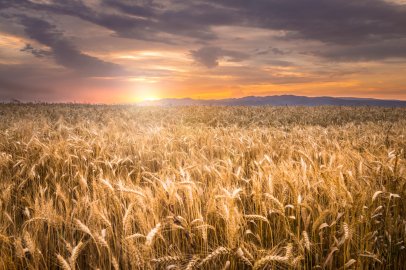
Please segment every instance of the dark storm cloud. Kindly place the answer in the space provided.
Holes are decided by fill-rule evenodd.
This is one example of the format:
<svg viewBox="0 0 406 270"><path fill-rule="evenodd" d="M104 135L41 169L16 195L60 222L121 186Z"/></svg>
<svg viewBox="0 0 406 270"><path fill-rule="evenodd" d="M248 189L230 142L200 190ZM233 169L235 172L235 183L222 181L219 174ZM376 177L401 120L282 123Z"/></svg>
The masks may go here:
<svg viewBox="0 0 406 270"><path fill-rule="evenodd" d="M279 60L269 60L265 62L268 64L273 66L277 66L286 67L291 66L294 64L291 62Z"/></svg>
<svg viewBox="0 0 406 270"><path fill-rule="evenodd" d="M104 0L103 3L107 6L115 8L127 14L138 16L145 18L154 18L158 15L157 14L156 8L161 8L164 6L156 4L152 1L145 1L138 3L137 2L137 1L130 2L118 1L108 0Z"/></svg>
<svg viewBox="0 0 406 270"><path fill-rule="evenodd" d="M265 55L269 53L269 51L261 51L255 54L256 55Z"/></svg>
<svg viewBox="0 0 406 270"><path fill-rule="evenodd" d="M334 50L330 50L322 52L319 51L312 54L328 59L332 61L343 62L349 62L368 61L381 60L394 57L399 58L399 57L406 58L406 42L403 42L403 44L379 44L362 46L346 47L335 48Z"/></svg>
<svg viewBox="0 0 406 270"><path fill-rule="evenodd" d="M38 81L46 81L49 76L54 74L44 71L40 68L30 65L14 65L0 64L0 101L11 101L11 99L16 99L21 101L38 100L47 97L55 97L55 93L52 88L43 86L38 84Z"/></svg>
<svg viewBox="0 0 406 270"><path fill-rule="evenodd" d="M245 53L236 51L228 50L224 50L219 47L203 47L198 50L191 50L190 52L195 61L209 68L213 68L219 65L218 60L222 59L227 57L226 62L240 62L249 59L250 55Z"/></svg>
<svg viewBox="0 0 406 270"><path fill-rule="evenodd" d="M139 16L143 18L143 23L139 22L138 28L148 30L148 32L159 32L205 40L214 40L218 38L216 34L211 30L211 26L232 25L239 23L240 19L236 13L228 9L215 7L213 5L190 2L183 8L173 10L169 8L151 2L140 4L129 3L120 1L113 1L109 0L103 2L108 6L113 7L119 10L124 14ZM123 35L121 29L107 26L111 29L115 30L119 36ZM136 34L133 38L139 38ZM170 2L167 7L171 7Z"/></svg>
<svg viewBox="0 0 406 270"><path fill-rule="evenodd" d="M324 43L337 44L348 46L363 44L379 43L383 40L392 40L395 47L397 39L406 37L406 5L398 5L380 0L332 0L328 1L320 0L250 0L238 1L230 0L220 1L212 0L190 1L181 0L165 1L165 5L152 1L123 1L103 0L103 8L97 9L91 8L81 1L63 0L56 0L51 4L37 4L32 2L20 0L12 2L2 0L0 6L8 7L15 3L15 7L24 7L74 16L114 31L116 36L172 44L178 43L175 37L170 37L166 35L182 36L197 39L200 43L219 39L218 35L211 28L215 26L244 26L274 30L285 31L285 35L277 38L285 40L316 40ZM283 56L284 51L274 48L272 53Z"/></svg>
<svg viewBox="0 0 406 270"><path fill-rule="evenodd" d="M37 99L41 97L48 97L55 94L53 90L36 86L7 81L0 80L0 100L5 101L9 101L16 100L24 102L26 101L33 100Z"/></svg>
<svg viewBox="0 0 406 270"><path fill-rule="evenodd" d="M95 10L86 5L81 1L65 0L67 1L56 0L49 4L39 4L26 1L24 4L16 4L15 7L27 7L33 9L51 12L52 13L74 16L86 21L102 26L115 32L115 36L171 44L178 44L173 38L161 35L167 34L192 38L203 40L214 40L218 39L217 35L211 29L212 26L230 25L237 25L241 20L238 13L229 9L216 7L209 4L196 4L189 2L183 8L172 10L170 1L166 7L157 4L151 1L115 1L107 0L103 1L103 8L99 10Z"/></svg>
<svg viewBox="0 0 406 270"><path fill-rule="evenodd" d="M26 46L19 51L24 51L32 53L35 57L41 58L47 56L52 56L52 52L50 51L39 49L34 49L31 45L30 43L26 43Z"/></svg>
<svg viewBox="0 0 406 270"><path fill-rule="evenodd" d="M168 38L164 39L159 36L160 32L206 40L213 40L219 38L210 28L214 26L245 26L275 30L287 31L283 39L306 39L317 40L328 43L347 44L378 42L383 39L394 39L406 36L406 5L397 5L379 0L296 0L288 1L282 0L218 1L214 0L192 1L186 1L178 0L165 2L166 6L150 1L119 1L107 0L103 1L105 8L99 10L95 10L85 5L83 1L61 0L56 0L51 4L36 4L31 2L19 0L16 5L63 14L75 16L115 31L117 36L155 41L167 42ZM11 6L9 2L3 0L2 5Z"/></svg>
<svg viewBox="0 0 406 270"><path fill-rule="evenodd" d="M0 10L3 9L9 8L21 3L22 2L27 2L23 0L0 0Z"/></svg>
<svg viewBox="0 0 406 270"><path fill-rule="evenodd" d="M272 48L271 51L276 55L283 55L290 54L290 52L286 52L282 50L276 48Z"/></svg>
<svg viewBox="0 0 406 270"><path fill-rule="evenodd" d="M228 0L224 1L206 0L208 2L224 5L239 10L247 19L247 25L252 27L276 30L288 31L283 38L287 40L292 39L305 39L316 40L327 43L346 44L351 44L378 41L382 39L394 39L406 36L406 5L398 5L379 0L332 0L328 1L320 0L262 0L238 1Z"/></svg>
<svg viewBox="0 0 406 270"><path fill-rule="evenodd" d="M51 51L35 50L28 44L23 50L30 52L37 56L42 56L52 54L52 56L59 65L75 71L78 75L88 77L124 76L126 73L119 65L103 61L95 57L90 56L81 52L65 38L62 32L57 30L55 26L44 20L39 19L26 16L20 16L20 24L24 26L26 34L32 39L37 41L42 44L51 48Z"/></svg>

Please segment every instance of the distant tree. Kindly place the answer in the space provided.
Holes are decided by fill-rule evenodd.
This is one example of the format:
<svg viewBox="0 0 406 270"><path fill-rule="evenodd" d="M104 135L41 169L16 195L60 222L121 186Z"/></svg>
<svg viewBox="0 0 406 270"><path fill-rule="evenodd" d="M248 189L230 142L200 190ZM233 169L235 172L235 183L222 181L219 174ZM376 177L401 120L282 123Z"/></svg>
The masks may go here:
<svg viewBox="0 0 406 270"><path fill-rule="evenodd" d="M21 102L19 100L15 99L11 99L11 103L13 103L20 104Z"/></svg>

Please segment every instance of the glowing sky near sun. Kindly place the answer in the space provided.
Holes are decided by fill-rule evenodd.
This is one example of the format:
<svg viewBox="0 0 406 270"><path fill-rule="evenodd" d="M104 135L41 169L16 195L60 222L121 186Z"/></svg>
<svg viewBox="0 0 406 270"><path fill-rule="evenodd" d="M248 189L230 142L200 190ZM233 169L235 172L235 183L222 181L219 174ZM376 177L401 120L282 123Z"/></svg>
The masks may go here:
<svg viewBox="0 0 406 270"><path fill-rule="evenodd" d="M218 99L251 95L259 96L289 94L312 96L363 97L406 100L406 2L401 0L308 0L304 1L292 0L227 0L223 1L207 0L186 1L182 0L139 0L135 1L119 0L64 1L50 0L0 0L0 102L15 99L25 101L117 103L138 102L146 99L173 98L183 98Z"/></svg>

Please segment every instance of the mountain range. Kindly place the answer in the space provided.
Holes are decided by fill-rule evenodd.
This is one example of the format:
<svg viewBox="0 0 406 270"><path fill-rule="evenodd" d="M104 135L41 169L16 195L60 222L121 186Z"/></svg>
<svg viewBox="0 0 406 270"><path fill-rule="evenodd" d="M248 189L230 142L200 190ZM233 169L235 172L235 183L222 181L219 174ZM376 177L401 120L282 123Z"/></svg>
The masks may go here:
<svg viewBox="0 0 406 270"><path fill-rule="evenodd" d="M273 96L266 96L262 97L256 96L248 96L240 98L235 98L215 100L206 100L187 98L178 99L172 98L166 98L158 100L146 100L139 103L137 105L146 106L155 106L170 105L174 106L187 105L217 105L240 106L265 106L269 105L274 106L286 106L284 105L293 106L299 105L308 106L331 105L356 106L363 106L402 107L406 107L406 101L396 100L388 100L368 98L340 97L339 98L326 96L320 97L313 97L289 95L275 95Z"/></svg>

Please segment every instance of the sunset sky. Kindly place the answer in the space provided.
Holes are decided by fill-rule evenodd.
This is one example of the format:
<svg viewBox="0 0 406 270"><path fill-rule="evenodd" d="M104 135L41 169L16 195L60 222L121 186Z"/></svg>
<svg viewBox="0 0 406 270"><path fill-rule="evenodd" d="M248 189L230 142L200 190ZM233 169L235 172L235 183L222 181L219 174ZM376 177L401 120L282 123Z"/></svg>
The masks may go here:
<svg viewBox="0 0 406 270"><path fill-rule="evenodd" d="M252 95L259 96L290 94L312 96L359 97L406 100L406 0L170 0L0 0L0 102L15 99L22 101L114 103L137 102L150 98L191 98L210 99L235 98Z"/></svg>

